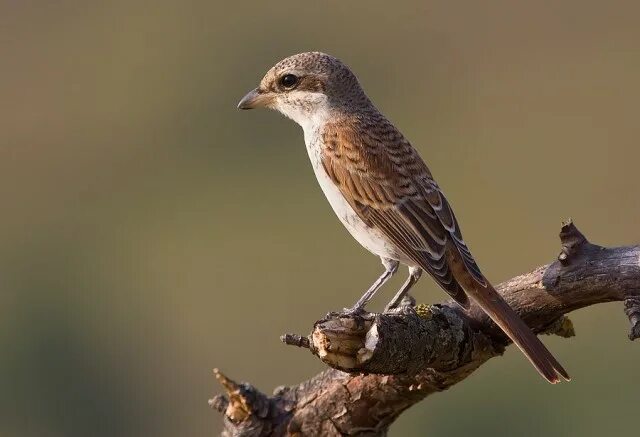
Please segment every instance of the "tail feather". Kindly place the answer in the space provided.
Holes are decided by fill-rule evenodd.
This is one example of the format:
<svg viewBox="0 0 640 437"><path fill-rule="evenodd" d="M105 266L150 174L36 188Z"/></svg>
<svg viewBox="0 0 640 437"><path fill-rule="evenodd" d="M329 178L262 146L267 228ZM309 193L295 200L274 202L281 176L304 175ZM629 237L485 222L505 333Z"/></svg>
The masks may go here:
<svg viewBox="0 0 640 437"><path fill-rule="evenodd" d="M470 303L469 298L467 294L457 281L454 279L450 288L446 290L448 294L452 297L454 301L464 309L469 310L471 306Z"/></svg>
<svg viewBox="0 0 640 437"><path fill-rule="evenodd" d="M469 288L465 287L466 291L474 300L520 349L544 378L554 384L560 381L559 375L569 382L570 378L567 372L538 338L508 304L504 300L487 280L487 287L476 283Z"/></svg>

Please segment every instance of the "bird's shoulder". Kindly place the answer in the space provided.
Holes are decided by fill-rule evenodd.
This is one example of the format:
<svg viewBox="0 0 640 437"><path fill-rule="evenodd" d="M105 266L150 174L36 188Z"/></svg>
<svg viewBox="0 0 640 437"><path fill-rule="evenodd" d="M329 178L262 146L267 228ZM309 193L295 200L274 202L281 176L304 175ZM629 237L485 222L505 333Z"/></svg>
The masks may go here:
<svg viewBox="0 0 640 437"><path fill-rule="evenodd" d="M337 120L326 123L321 132L322 144L322 163L331 179L342 188L344 193L366 204L383 207L388 203L396 204L408 197L421 196L438 189L430 171L416 150L395 126L383 116L379 114L373 114L369 116L360 116L342 117Z"/></svg>

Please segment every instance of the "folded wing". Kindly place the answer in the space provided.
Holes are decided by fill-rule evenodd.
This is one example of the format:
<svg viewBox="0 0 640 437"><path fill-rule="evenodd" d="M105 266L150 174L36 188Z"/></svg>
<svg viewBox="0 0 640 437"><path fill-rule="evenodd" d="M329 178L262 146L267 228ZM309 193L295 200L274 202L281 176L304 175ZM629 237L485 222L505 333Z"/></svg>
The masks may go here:
<svg viewBox="0 0 640 437"><path fill-rule="evenodd" d="M431 274L441 287L466 309L469 305L469 301L461 286L455 279L447 262L447 252L453 248L457 251L470 275L480 284L485 285L485 279L464 242L451 208L422 160L415 150L388 122L381 120L377 125L358 131L359 127L341 123L339 127L327 126L324 133L325 149L322 156L324 169L352 207L365 223L380 230L406 257Z"/></svg>
<svg viewBox="0 0 640 437"><path fill-rule="evenodd" d="M416 151L388 121L381 117L363 126L361 119L351 123L341 122L339 126L327 126L324 133L323 167L348 202L364 222L382 232L404 256L428 272L453 299L465 308L469 307L468 293L524 353L540 373L551 383L559 382L558 374L569 380L568 374L541 342L484 277L464 241L451 207L435 182L430 172Z"/></svg>

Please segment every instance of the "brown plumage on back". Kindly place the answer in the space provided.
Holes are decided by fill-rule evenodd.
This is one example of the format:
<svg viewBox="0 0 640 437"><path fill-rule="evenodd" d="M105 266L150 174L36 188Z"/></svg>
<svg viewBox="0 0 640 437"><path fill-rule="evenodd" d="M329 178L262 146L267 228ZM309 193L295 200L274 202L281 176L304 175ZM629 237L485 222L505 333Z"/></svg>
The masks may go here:
<svg viewBox="0 0 640 437"><path fill-rule="evenodd" d="M404 137L374 106L361 89L356 78L344 64L329 55L313 52L293 56L282 61L269 71L258 88L246 96L238 107L246 109L257 106L273 107L298 122L304 129L307 147L316 175L327 198L344 225L359 242L382 259L385 271L354 306L351 311L359 311L385 282L396 272L399 262L409 266L410 276L391 302L388 307L396 306L419 278L422 270L427 271L444 290L463 308L469 309L469 295L514 342L549 382L559 382L558 374L568 380L568 374L540 341L500 296L481 272L464 241L452 209L418 153Z"/></svg>
<svg viewBox="0 0 640 437"><path fill-rule="evenodd" d="M552 383L559 382L557 373L568 379L568 374L540 341L501 297L484 277L463 240L458 224L448 203L438 187L426 165L415 150L390 123L381 116L372 114L374 124L364 124L359 120L349 122L345 120L327 125L323 133L325 148L322 154L322 162L328 174L354 209L369 226L377 228L398 246L405 256L431 274L441 287L466 309L469 305L467 294L492 318L525 354L543 376Z"/></svg>
<svg viewBox="0 0 640 437"><path fill-rule="evenodd" d="M446 246L456 228L455 220L428 169L415 150L393 126L379 113L371 111L366 119L343 119L327 124L322 133L324 148L322 152L322 162L324 169L354 210L367 225L378 229L391 240L408 260L412 261L431 274L441 287L464 307L468 309L468 299L454 278L446 260ZM469 267L482 282L482 276L468 253ZM464 247L461 235L458 242Z"/></svg>

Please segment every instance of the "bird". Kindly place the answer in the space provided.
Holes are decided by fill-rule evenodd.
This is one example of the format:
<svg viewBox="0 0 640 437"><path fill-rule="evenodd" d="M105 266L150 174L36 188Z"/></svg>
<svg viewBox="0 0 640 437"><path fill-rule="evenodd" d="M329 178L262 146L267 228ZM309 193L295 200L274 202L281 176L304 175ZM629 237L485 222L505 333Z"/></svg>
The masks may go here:
<svg viewBox="0 0 640 437"><path fill-rule="evenodd" d="M396 308L425 270L463 310L470 310L470 298L489 316L520 349L544 378L553 384L570 378L566 371L538 338L500 295L482 273L463 238L459 225L450 205L429 169L417 151L403 135L377 108L364 91L355 75L346 64L331 55L320 52L305 52L290 56L276 63L264 76L257 87L245 95L238 104L238 109L268 108L278 111L302 127L306 147L315 175L324 194L338 218L356 240L369 251L380 258L384 271L348 312L358 314L384 284L397 272L401 263L408 267L409 276L384 310Z"/></svg>

